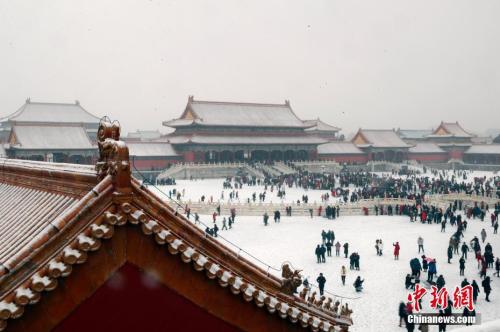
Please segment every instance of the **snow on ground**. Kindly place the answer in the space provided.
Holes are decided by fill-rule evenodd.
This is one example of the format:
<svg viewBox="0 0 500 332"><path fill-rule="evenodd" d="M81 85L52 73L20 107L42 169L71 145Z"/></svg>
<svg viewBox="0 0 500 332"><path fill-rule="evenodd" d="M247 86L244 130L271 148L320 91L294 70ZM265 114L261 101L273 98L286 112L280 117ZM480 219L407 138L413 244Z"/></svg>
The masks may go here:
<svg viewBox="0 0 500 332"><path fill-rule="evenodd" d="M180 192L184 193L180 200L185 201L190 201L199 202L204 194L207 202L212 196L214 201L229 202L229 193L234 189L223 189L223 185L224 179L205 179L203 180L176 180L177 185L158 186L163 192L167 193L175 188ZM268 186L267 192L264 186L259 185L253 186L243 185L243 189L235 189L238 193L239 199L232 200L236 202L245 202L252 198L252 194L256 192L257 200L260 193L266 192L266 203L291 203L301 199L304 194L308 195L309 203L321 203L321 196L330 191L326 190L306 190L302 188L285 188L286 194L283 200L277 196L276 186L273 192L269 191L272 187ZM456 182L464 182L469 183L473 181L474 177L485 177L490 178L496 176L491 172L472 171L474 172L467 172L467 179L458 178ZM401 176L393 175L389 172L377 172L376 174L380 176L403 177L407 176ZM437 178L428 169L428 172L420 175L422 177L427 176L430 178ZM336 204L341 201L337 198L330 197L329 203ZM447 171L447 177L451 179L453 172Z"/></svg>
<svg viewBox="0 0 500 332"><path fill-rule="evenodd" d="M229 194L233 189L223 189L223 179L206 179L204 180L176 180L177 185L163 186L158 186L162 191L166 193L175 188L182 193L184 189L184 195L180 200L185 201L190 200L194 202L198 202L204 194L207 202L212 195L214 201L229 202ZM256 192L256 199L258 203L260 193L266 192L266 203L279 203L283 202L287 203L294 202L301 199L304 194L308 195L309 199L309 203L321 203L321 195L327 193L331 193L327 190L306 190L294 187L285 189L286 195L283 200L277 196L276 185L272 193L270 185L266 191L264 186L260 185L253 186L243 185L243 189L234 189L238 193L239 199L232 200L235 202L247 202L247 199L252 199L252 194ZM330 198L331 203L336 203L338 199ZM224 199L221 198L224 192Z"/></svg>
<svg viewBox="0 0 500 332"><path fill-rule="evenodd" d="M437 259L438 275L443 274L448 288L459 286L464 277L459 277L458 256L453 257L452 264L447 263L447 245L452 232L450 225L445 234L440 232L440 226L435 224L429 225L418 222L410 223L408 217L366 216L347 216L333 221L318 217L283 217L279 225L272 222L265 228L260 217L237 216L233 229L219 232L221 235L272 266L280 267L283 262L290 261L295 268L302 269L303 275L313 282L321 271L327 279L325 290L342 296L353 297L362 296L357 300L348 301L354 311L352 318L355 323L352 331L403 331L398 326L398 304L406 299L407 291L404 286L404 277L410 272L409 259L420 256L417 249L417 238L422 235L427 255ZM349 259L341 257L327 257L326 264L317 264L314 250L317 244L321 243L321 233L323 229L327 230L332 229L342 245L346 240L350 247L350 252L357 251L360 255L360 271L349 271ZM483 323L500 318L500 278L492 277L492 303L486 303L482 289L477 305L477 312L481 313ZM491 242L495 254L500 250L500 235L493 235L490 223L471 220L464 237L467 242L474 236L478 236L483 226L488 233L486 242ZM465 276L470 282L475 279L480 286L477 264L474 258L470 257L466 264ZM355 293L352 283L359 274L365 281L363 293ZM377 237L384 241L384 255L380 257L376 255L374 244ZM392 243L396 241L400 241L401 249L399 261L394 261ZM342 264L348 269L346 286L341 286L340 271ZM201 220L207 223L211 217L202 215ZM428 294L423 303L425 308L429 300Z"/></svg>
<svg viewBox="0 0 500 332"><path fill-rule="evenodd" d="M432 224L410 223L408 217L394 216L348 216L335 220L329 220L318 217L282 217L281 223L275 225L271 216L269 226L265 227L261 217L238 216L232 230L219 232L222 236L272 266L279 268L283 262L288 261L296 268L303 270L303 275L314 283L320 271L326 276L326 291L343 296L361 298L348 301L354 312L352 317L354 321L353 331L402 331L406 329L398 327L398 306L401 301L405 301L408 293L404 286L404 277L410 272L409 260L418 256L417 237L423 236L427 256L436 258L438 274L443 274L448 288L452 291L455 286L459 286L464 277L459 277L458 256L453 257L452 264L447 263L447 250L449 239L453 231L450 225L445 233L440 233L440 225ZM222 190L223 179L208 179L206 180L178 180L176 186L160 186L161 191L167 193L174 188L184 194L181 201L199 201L203 194L208 200L212 195L215 202L219 200L224 191L224 201L228 201L230 189ZM326 264L317 264L314 252L316 245L321 243L321 233L322 229L335 231L336 240L343 244L347 241L351 252L356 251L361 255L360 263L361 271L349 271L349 259L341 257L327 257ZM500 319L500 278L492 277L492 303L485 302L482 287L477 304L477 312L481 314L482 323ZM493 235L488 213L486 221L470 220L464 239L469 243L473 236L478 236L483 227L488 233L486 242L490 242L496 255L500 252L500 235ZM310 202L321 203L321 195L328 191L322 190L306 190L299 188L287 188L284 202L295 201L307 193ZM471 283L474 279L481 286L475 259L470 256L466 264L465 276ZM254 192L258 194L264 191L264 186L245 186L238 190L240 202L246 201ZM355 292L351 285L358 274L365 280L365 290L360 294ZM474 177L491 177L495 175L490 172L468 172L466 182L472 181ZM393 249L391 244L398 240L401 246L400 261L395 261L392 255ZM377 256L374 246L376 238L384 241L384 253L382 257ZM283 201L276 196L276 190L271 193L268 186L266 202L277 203ZM341 286L340 271L342 264L348 269L346 286ZM211 225L211 216L201 216L201 222ZM425 309L429 310L428 305L430 294L423 302ZM217 225L222 228L220 216ZM437 331L437 327L433 326L430 331ZM434 177L429 171L425 176ZM465 181L459 177L458 182ZM157 193L158 189L150 188ZM449 171L448 178L453 174Z"/></svg>

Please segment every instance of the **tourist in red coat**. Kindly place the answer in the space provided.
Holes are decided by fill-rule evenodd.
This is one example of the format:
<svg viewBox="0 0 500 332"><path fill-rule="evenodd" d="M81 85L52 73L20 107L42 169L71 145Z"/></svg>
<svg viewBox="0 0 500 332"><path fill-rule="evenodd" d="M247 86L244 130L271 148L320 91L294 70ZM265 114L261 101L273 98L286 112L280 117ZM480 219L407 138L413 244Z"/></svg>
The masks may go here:
<svg viewBox="0 0 500 332"><path fill-rule="evenodd" d="M395 242L397 243L393 244L394 248L394 256L395 260L399 260L399 255L400 247L399 242Z"/></svg>

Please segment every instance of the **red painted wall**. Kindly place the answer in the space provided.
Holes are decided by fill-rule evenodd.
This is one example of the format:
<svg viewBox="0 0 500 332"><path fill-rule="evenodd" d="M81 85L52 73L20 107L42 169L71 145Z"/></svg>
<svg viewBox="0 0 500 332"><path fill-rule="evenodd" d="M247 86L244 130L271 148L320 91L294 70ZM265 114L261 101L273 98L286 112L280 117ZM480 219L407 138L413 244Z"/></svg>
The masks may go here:
<svg viewBox="0 0 500 332"><path fill-rule="evenodd" d="M135 266L127 263L121 268L101 287L89 298L85 301L60 324L54 331L59 332L69 331L73 332L86 331L216 331L221 332L238 331L240 330L215 317L165 286L159 283L152 277L142 272Z"/></svg>
<svg viewBox="0 0 500 332"><path fill-rule="evenodd" d="M463 158L464 152L463 150L459 150L453 149L448 152L449 154L449 158L452 159L457 159L462 160Z"/></svg>
<svg viewBox="0 0 500 332"><path fill-rule="evenodd" d="M195 160L195 152L193 151L186 151L188 152L184 152L183 157L184 155L184 161L187 162L194 162Z"/></svg>
<svg viewBox="0 0 500 332"><path fill-rule="evenodd" d="M140 160L136 159L133 159L134 166L139 170L150 170L153 168L158 170L159 169L166 169L169 164L173 164L179 162L179 160L174 159L170 160L166 159L161 160L155 159L144 159Z"/></svg>

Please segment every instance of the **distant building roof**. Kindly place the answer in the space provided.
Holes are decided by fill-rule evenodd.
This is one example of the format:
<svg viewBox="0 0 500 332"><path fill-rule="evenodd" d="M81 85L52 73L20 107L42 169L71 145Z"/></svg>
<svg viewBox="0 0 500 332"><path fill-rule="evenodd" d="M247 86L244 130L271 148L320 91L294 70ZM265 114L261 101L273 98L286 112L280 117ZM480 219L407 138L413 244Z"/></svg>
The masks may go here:
<svg viewBox="0 0 500 332"><path fill-rule="evenodd" d="M72 104L66 103L53 103L31 102L29 98L24 105L14 113L5 117L0 118L0 122L4 122L8 121L15 122L22 122L37 123L41 122L46 123L71 123L98 124L100 119L86 111L78 102Z"/></svg>
<svg viewBox="0 0 500 332"><path fill-rule="evenodd" d="M467 154L496 154L500 155L500 144L485 144L483 145L473 145L464 153Z"/></svg>
<svg viewBox="0 0 500 332"><path fill-rule="evenodd" d="M319 155L327 155L336 154L340 155L351 154L363 154L365 153L361 150L354 144L350 142L332 142L319 145L317 149Z"/></svg>
<svg viewBox="0 0 500 332"><path fill-rule="evenodd" d="M409 153L415 153L413 154L420 153L447 153L436 144L434 143L429 143L425 142L427 143L419 143L409 149Z"/></svg>
<svg viewBox="0 0 500 332"><path fill-rule="evenodd" d="M76 150L90 149L94 148L84 128L80 126L34 125L14 125L12 132L14 139L11 138L11 147L18 149L42 150L47 149L78 149Z"/></svg>
<svg viewBox="0 0 500 332"><path fill-rule="evenodd" d="M169 157L178 156L171 144L162 142L128 142L127 144L129 148L129 156L146 157Z"/></svg>
<svg viewBox="0 0 500 332"><path fill-rule="evenodd" d="M405 130L399 129L397 132L402 139L423 139L427 136L431 134L432 134L433 130Z"/></svg>
<svg viewBox="0 0 500 332"><path fill-rule="evenodd" d="M168 141L172 144L186 144L190 143L199 144L217 144L232 145L236 144L241 145L257 145L276 144L315 145L324 143L328 140L311 136L256 136L241 136L207 135L202 135L196 134L194 135L182 135L169 137Z"/></svg>
<svg viewBox="0 0 500 332"><path fill-rule="evenodd" d="M394 130L376 130L360 129L351 141L359 147L389 148L406 148L410 146L402 140L397 134Z"/></svg>
<svg viewBox="0 0 500 332"><path fill-rule="evenodd" d="M248 127L274 127L303 128L307 127L295 114L292 110L289 102L287 101L283 104L267 104L226 102L204 101L199 101L190 96L185 110L179 119L163 122L163 125L171 127L178 127L194 125L209 126L225 126Z"/></svg>
<svg viewBox="0 0 500 332"><path fill-rule="evenodd" d="M126 139L128 140L132 139L133 140L153 140L158 139L162 136L161 135L160 131L156 130L136 130L138 131L128 133Z"/></svg>
<svg viewBox="0 0 500 332"><path fill-rule="evenodd" d="M471 138L476 136L464 130L458 122L452 123L441 122L440 126L435 130L434 130L432 134L428 135L428 137L448 137L467 138Z"/></svg>
<svg viewBox="0 0 500 332"><path fill-rule="evenodd" d="M337 132L341 130L341 128L330 125L324 122L318 118L319 119L309 120L304 120L303 123L308 127L310 127L305 130L308 131L313 131L332 132Z"/></svg>

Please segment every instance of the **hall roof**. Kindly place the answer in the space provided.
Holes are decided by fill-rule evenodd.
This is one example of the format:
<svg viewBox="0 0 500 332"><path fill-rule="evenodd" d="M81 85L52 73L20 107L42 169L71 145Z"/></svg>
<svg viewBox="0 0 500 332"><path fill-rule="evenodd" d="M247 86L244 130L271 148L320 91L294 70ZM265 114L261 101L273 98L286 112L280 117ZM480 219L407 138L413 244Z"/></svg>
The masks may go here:
<svg viewBox="0 0 500 332"><path fill-rule="evenodd" d="M171 207L136 180L130 177L130 166L125 143L115 140L114 149L102 149L98 171L91 167L76 165L3 159L0 163L0 292L0 331L6 329L13 320L29 320L31 315L22 315L35 305L42 306L58 305L49 299L38 304L40 297L66 296L70 283L58 282L72 273L83 282L84 287L76 293L81 293L95 286L85 284L94 275L82 275L81 268L72 269L73 265L91 261L92 269L97 270L104 264L123 264L115 260L115 256L127 259L128 255L137 255L137 251L144 247L143 242L155 240L157 253L154 258L140 258L147 264L166 259L164 255L178 255L177 264L191 263L193 275L202 270L208 284L221 286L205 296L212 298L210 312L223 318L232 324L243 324L241 317L232 317L226 308L217 309L217 296L242 295L250 314L247 320L256 319L262 309L275 314L263 320L282 324L286 318L297 327L331 332L335 326L351 326L352 320L346 316L339 316L320 306L309 304L297 297L282 292L282 280L262 268L256 263L236 253L215 239L209 237L189 220L181 216ZM79 301L66 301L72 308L57 308L58 317L46 317L45 326L54 327L68 314L78 306ZM133 250L120 251L127 245L135 245L128 240L129 233L132 238L144 236ZM108 252L98 256L101 244L114 253L110 256ZM62 283L65 288L64 292L49 293ZM176 266L170 266L171 272L176 273ZM44 308L41 313L55 312ZM99 279L102 284L106 279L104 275ZM23 329L30 326L24 321ZM37 328L42 322L35 321ZM103 260L96 257L109 257ZM231 292L224 291L226 286Z"/></svg>
<svg viewBox="0 0 500 332"><path fill-rule="evenodd" d="M304 135L303 136L267 135L244 136L238 135L233 136L231 135L211 135L195 134L193 135L178 135L169 137L168 140L172 145L181 144L204 144L241 145L262 145L285 144L294 144L298 145L302 144L309 145L321 144L327 142L325 139Z"/></svg>
<svg viewBox="0 0 500 332"><path fill-rule="evenodd" d="M441 122L441 123L436 130L434 130L430 135L426 136L432 138L439 137L448 137L467 138L471 138L476 136L466 131L458 122Z"/></svg>
<svg viewBox="0 0 500 332"><path fill-rule="evenodd" d="M171 144L164 142L128 142L127 145L129 148L129 152L130 156L145 157L168 157L179 156L174 149Z"/></svg>
<svg viewBox="0 0 500 332"><path fill-rule="evenodd" d="M425 139L425 137L431 134L432 134L433 130L429 130L421 129L423 130L417 129L398 129L398 131L397 132L402 139Z"/></svg>
<svg viewBox="0 0 500 332"><path fill-rule="evenodd" d="M4 122L8 121L12 122L45 123L66 123L93 124L97 125L100 119L87 111L82 107L78 101L74 103L56 103L34 102L33 103L29 98L24 105L19 108L16 112L7 116L0 118L0 122Z"/></svg>
<svg viewBox="0 0 500 332"><path fill-rule="evenodd" d="M75 125L15 125L12 129L11 136L9 140L11 147L17 149L42 150L47 149L64 149L79 150L92 149L96 148L92 144L86 132L84 127Z"/></svg>
<svg viewBox="0 0 500 332"><path fill-rule="evenodd" d="M236 102L199 101L190 96L185 110L180 118L163 122L163 126L174 127L182 127L194 125L205 126L223 126L246 127L274 127L297 128L308 128L294 113L288 101L283 104L242 103Z"/></svg>
<svg viewBox="0 0 500 332"><path fill-rule="evenodd" d="M338 155L347 154L363 154L365 153L361 150L354 144L350 142L331 142L323 144L317 146L318 154L321 155L340 154Z"/></svg>
<svg viewBox="0 0 500 332"><path fill-rule="evenodd" d="M397 134L394 130L387 130L359 129L358 133L355 135L351 141L359 147L389 148L406 148L410 146L402 140Z"/></svg>
<svg viewBox="0 0 500 332"><path fill-rule="evenodd" d="M303 121L305 125L310 127L304 130L308 131L312 131L331 132L337 132L341 130L341 128L330 125L324 122L318 118L318 119L309 120L305 120Z"/></svg>
<svg viewBox="0 0 500 332"><path fill-rule="evenodd" d="M409 148L409 153L445 153L447 152L440 148L437 144L429 142L430 143L424 142L420 143L417 143L416 145Z"/></svg>
<svg viewBox="0 0 500 332"><path fill-rule="evenodd" d="M500 155L500 144L483 144L479 145L473 145L468 149L465 152L465 154L496 154Z"/></svg>

